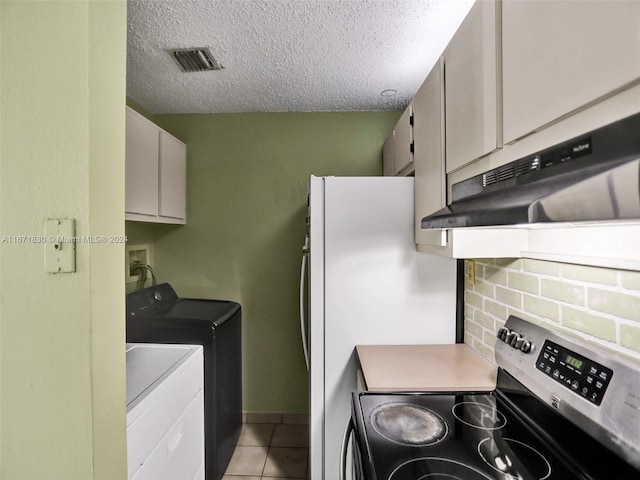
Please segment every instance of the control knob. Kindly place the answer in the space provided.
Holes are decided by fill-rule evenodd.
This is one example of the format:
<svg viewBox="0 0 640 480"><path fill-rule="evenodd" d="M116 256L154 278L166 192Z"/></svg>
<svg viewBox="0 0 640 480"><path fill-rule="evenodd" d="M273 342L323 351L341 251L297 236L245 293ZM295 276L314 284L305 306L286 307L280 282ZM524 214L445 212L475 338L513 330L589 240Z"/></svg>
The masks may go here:
<svg viewBox="0 0 640 480"><path fill-rule="evenodd" d="M531 352L532 348L532 344L530 341L522 339L524 340L519 348L523 353L527 353Z"/></svg>
<svg viewBox="0 0 640 480"><path fill-rule="evenodd" d="M524 353L528 353L532 351L534 345L528 340L527 340L518 333L514 331L512 331L505 327L501 327L497 333L497 338L504 342L508 344L512 347Z"/></svg>
<svg viewBox="0 0 640 480"><path fill-rule="evenodd" d="M512 346L512 347L517 348L517 342L522 340L520 336L517 332L513 332L513 331L508 334L507 339L507 343Z"/></svg>
<svg viewBox="0 0 640 480"><path fill-rule="evenodd" d="M508 328L504 327L502 327L498 330L497 335L497 336L500 340L505 341L510 332Z"/></svg>
<svg viewBox="0 0 640 480"><path fill-rule="evenodd" d="M515 343L514 348L519 349L517 350L522 350L522 347L525 341L525 339L524 338L519 336Z"/></svg>

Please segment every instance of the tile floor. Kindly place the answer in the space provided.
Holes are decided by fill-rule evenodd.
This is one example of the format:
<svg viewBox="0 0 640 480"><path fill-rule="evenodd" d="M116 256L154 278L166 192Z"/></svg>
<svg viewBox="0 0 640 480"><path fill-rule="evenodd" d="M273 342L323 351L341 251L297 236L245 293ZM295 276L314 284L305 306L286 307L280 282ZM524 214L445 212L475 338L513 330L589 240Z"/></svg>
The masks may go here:
<svg viewBox="0 0 640 480"><path fill-rule="evenodd" d="M275 417L263 414L253 416L249 415L243 425L236 448L222 480L255 480L276 478L283 480L308 478L308 423L279 423L288 421L286 414L282 417ZM302 422L299 418L290 419L291 422Z"/></svg>

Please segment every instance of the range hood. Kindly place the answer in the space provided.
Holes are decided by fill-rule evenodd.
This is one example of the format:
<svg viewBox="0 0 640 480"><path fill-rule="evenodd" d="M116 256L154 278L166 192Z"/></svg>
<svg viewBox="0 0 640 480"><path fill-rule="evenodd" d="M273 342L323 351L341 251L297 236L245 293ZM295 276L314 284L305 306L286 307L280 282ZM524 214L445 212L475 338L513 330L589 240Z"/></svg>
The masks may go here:
<svg viewBox="0 0 640 480"><path fill-rule="evenodd" d="M452 202L446 207L422 219L421 224L422 229L530 224L542 222L589 222L628 219L640 219L640 114L636 114L578 137L455 184L452 187Z"/></svg>

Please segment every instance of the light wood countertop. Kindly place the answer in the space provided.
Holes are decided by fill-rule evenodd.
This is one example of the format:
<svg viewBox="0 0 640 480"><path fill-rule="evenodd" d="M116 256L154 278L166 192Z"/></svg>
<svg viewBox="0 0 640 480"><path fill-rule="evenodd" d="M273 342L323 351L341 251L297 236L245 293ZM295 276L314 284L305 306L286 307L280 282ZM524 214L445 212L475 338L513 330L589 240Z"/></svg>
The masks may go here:
<svg viewBox="0 0 640 480"><path fill-rule="evenodd" d="M358 345L356 348L367 389L373 391L486 391L495 389L497 368L464 343L453 345Z"/></svg>

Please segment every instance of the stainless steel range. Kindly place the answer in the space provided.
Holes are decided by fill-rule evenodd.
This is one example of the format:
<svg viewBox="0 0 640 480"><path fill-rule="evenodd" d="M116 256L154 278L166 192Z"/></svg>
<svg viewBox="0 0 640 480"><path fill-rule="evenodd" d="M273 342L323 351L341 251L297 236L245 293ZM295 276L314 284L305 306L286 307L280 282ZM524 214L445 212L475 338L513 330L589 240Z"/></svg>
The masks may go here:
<svg viewBox="0 0 640 480"><path fill-rule="evenodd" d="M633 480L640 478L640 369L637 364L585 342L578 341L512 316L498 333L496 359L499 367L497 388L492 392L402 393L357 392L353 394L353 420L355 432L354 467L358 479L387 480Z"/></svg>

